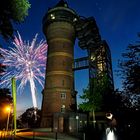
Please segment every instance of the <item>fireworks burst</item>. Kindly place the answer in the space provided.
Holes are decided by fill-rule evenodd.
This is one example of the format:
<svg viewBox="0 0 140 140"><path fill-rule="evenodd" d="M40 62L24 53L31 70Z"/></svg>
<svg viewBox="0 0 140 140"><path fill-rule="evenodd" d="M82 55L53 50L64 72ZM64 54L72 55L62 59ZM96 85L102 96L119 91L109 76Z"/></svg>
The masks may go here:
<svg viewBox="0 0 140 140"><path fill-rule="evenodd" d="M6 66L6 71L1 78L0 85L2 87L10 87L11 85L11 81L12 77L15 77L17 81L17 91L20 93L22 93L27 83L29 83L32 97L32 100L34 108L37 108L36 91L37 91L36 87L37 85L36 84L38 83L43 87L45 75L46 62L47 50L47 46L46 41L41 40L39 44L36 43L37 39L37 33L35 36L32 42L23 41L19 33L18 32L18 37L15 37L14 42L13 40L14 47L10 47L9 49L0 48L0 52L3 56L3 58L0 62Z"/></svg>

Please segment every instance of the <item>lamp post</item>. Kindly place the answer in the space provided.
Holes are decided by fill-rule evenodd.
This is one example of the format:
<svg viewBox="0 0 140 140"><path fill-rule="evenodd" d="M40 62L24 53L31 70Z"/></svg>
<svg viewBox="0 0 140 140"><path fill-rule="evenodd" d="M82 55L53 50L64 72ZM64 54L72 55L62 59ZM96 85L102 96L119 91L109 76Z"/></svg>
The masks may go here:
<svg viewBox="0 0 140 140"><path fill-rule="evenodd" d="M7 121L6 130L6 134L8 132L9 120L11 109L11 107L9 106L6 107L6 112L8 113L7 116Z"/></svg>
<svg viewBox="0 0 140 140"><path fill-rule="evenodd" d="M77 124L77 133L78 131L79 125L78 120L79 122L79 116L77 114L76 118L77 122L76 126Z"/></svg>
<svg viewBox="0 0 140 140"><path fill-rule="evenodd" d="M106 117L109 121L109 125L111 128L112 129L116 127L117 123L115 118L113 114L111 113L106 113Z"/></svg>
<svg viewBox="0 0 140 140"><path fill-rule="evenodd" d="M93 124L95 130L96 121L95 116L95 112L93 108L92 114L93 112L92 116L93 114Z"/></svg>
<svg viewBox="0 0 140 140"><path fill-rule="evenodd" d="M110 120L112 120L113 116L113 114L111 113L106 113L106 118Z"/></svg>

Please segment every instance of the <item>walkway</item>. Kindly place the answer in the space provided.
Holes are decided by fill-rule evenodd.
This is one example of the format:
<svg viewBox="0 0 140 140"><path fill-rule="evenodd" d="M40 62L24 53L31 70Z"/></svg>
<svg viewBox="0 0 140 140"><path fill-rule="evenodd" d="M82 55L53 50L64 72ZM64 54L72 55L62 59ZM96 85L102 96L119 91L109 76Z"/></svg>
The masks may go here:
<svg viewBox="0 0 140 140"><path fill-rule="evenodd" d="M20 132L22 133L17 133L16 137L27 139L42 140L80 140L80 139L73 136L67 135L69 134L59 133L53 133L49 132L45 133L35 132L31 133L33 132Z"/></svg>
<svg viewBox="0 0 140 140"><path fill-rule="evenodd" d="M19 130L18 128L16 135L14 135L11 131L5 132L7 131L0 131L0 139L17 140L24 140L28 139L29 140L29 139L38 140L81 140L78 136L83 135L79 133L78 133L74 135L71 134L73 133L67 134L63 133L51 132L46 129L38 128L40 129L21 129Z"/></svg>

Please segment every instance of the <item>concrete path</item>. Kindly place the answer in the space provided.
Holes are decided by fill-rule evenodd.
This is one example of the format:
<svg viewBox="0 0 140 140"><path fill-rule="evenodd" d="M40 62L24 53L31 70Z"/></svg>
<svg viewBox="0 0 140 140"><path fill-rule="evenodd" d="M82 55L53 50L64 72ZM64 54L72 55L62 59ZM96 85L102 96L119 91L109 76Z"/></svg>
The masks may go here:
<svg viewBox="0 0 140 140"><path fill-rule="evenodd" d="M67 135L69 134L59 133L53 133L49 132L45 133L35 132L36 133L26 132L20 132L22 133L17 133L16 137L27 139L42 140L80 140L80 139L73 136Z"/></svg>

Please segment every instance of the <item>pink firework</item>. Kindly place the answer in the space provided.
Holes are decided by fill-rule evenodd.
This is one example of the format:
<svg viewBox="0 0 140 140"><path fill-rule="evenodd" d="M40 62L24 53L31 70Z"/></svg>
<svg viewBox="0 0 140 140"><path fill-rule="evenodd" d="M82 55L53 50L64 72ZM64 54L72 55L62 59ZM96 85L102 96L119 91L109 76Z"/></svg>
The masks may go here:
<svg viewBox="0 0 140 140"><path fill-rule="evenodd" d="M14 77L16 78L18 87L17 90L20 94L23 91L27 83L29 83L32 97L33 105L36 109L37 107L36 95L37 89L37 84L39 84L43 87L44 86L45 72L46 65L47 51L47 46L46 41L41 40L38 44L36 43L37 39L37 33L35 36L32 42L31 43L29 42L23 41L19 33L18 32L18 37L15 37L13 44L14 44L14 47L10 47L9 49L0 48L0 52L3 56L1 63L5 65L6 67L6 71L1 78L0 85L2 87L10 87L11 85L11 78Z"/></svg>

